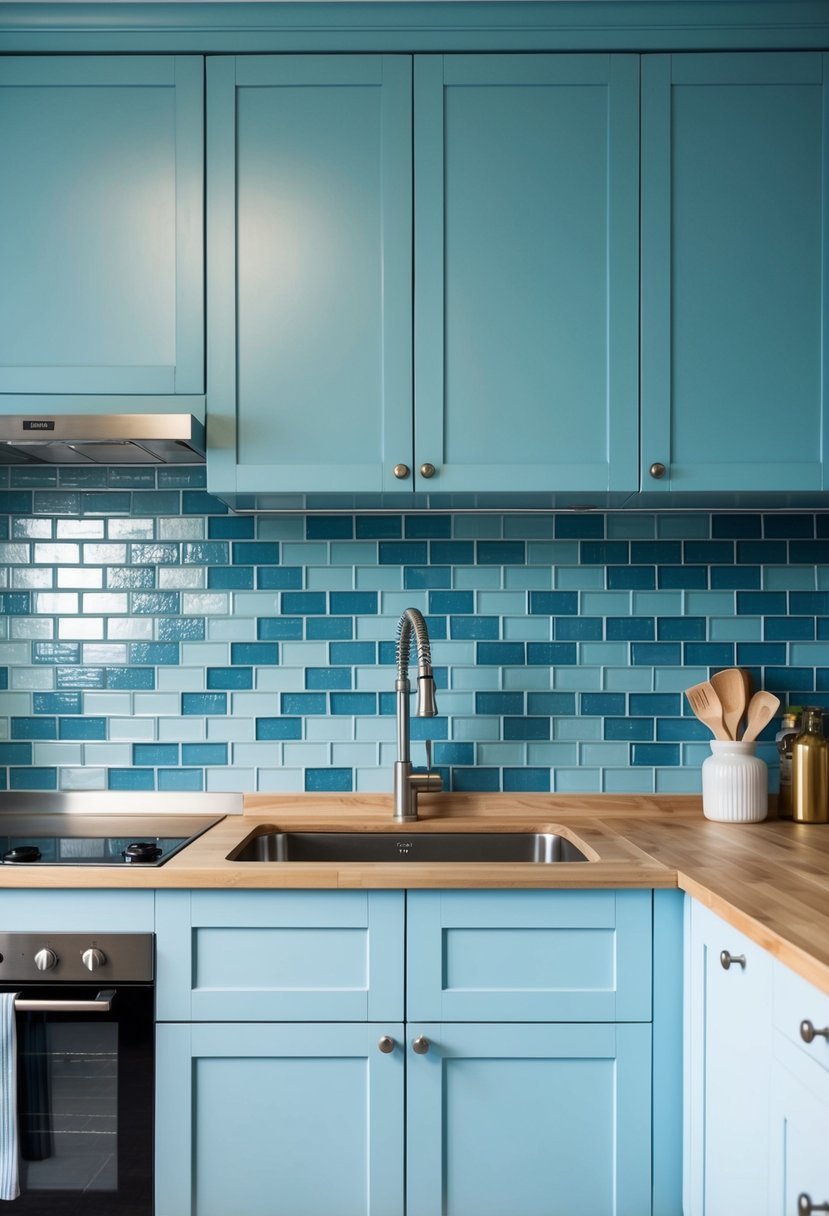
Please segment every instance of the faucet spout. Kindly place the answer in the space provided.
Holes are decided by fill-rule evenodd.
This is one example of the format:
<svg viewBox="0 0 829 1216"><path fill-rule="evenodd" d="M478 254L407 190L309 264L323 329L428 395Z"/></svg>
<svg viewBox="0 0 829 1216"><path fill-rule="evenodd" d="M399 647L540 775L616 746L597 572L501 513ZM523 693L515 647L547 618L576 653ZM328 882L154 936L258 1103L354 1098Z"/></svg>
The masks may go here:
<svg viewBox="0 0 829 1216"><path fill-rule="evenodd" d="M396 693L398 758L394 766L394 820L403 822L417 819L417 797L420 792L439 792L442 788L442 779L438 773L417 773L413 771L410 753L410 720L409 701L411 690L409 675L411 640L414 635L418 664L416 717L434 717L437 713L430 644L426 622L418 609L407 608L403 613L398 624Z"/></svg>

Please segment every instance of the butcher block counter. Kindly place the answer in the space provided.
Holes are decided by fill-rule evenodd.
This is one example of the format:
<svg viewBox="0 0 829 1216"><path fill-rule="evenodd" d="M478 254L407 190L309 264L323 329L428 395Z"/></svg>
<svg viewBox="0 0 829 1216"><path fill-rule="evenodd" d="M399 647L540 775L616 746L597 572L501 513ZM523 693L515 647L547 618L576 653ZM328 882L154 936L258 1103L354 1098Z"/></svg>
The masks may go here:
<svg viewBox="0 0 829 1216"><path fill-rule="evenodd" d="M697 796L593 795L439 795L421 800L421 820L402 829L407 836L420 832L549 830L574 841L588 857L588 862L532 863L381 863L233 862L226 857L258 827L286 830L402 831L392 820L390 795L256 795L246 795L244 815L229 816L159 868L3 867L0 871L0 888L214 888L218 889L343 888L680 888L711 909L809 981L829 993L829 827L770 820L761 824L732 825L705 820Z"/></svg>

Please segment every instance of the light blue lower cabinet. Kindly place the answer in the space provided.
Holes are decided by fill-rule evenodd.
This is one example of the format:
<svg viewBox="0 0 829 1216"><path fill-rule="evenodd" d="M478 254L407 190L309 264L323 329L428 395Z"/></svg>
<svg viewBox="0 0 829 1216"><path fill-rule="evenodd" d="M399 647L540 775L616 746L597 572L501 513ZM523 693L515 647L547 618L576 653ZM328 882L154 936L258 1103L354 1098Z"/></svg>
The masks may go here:
<svg viewBox="0 0 829 1216"><path fill-rule="evenodd" d="M788 1048L778 1041L776 1045L771 1088L771 1139L770 1216L800 1216L829 1203L829 1156L826 1145L829 1120L829 1074L802 1057L795 1048Z"/></svg>
<svg viewBox="0 0 829 1216"><path fill-rule="evenodd" d="M407 1029L407 1216L602 1216L644 1216L651 1212L651 1025L623 1025L410 1023ZM418 1055L411 1044L426 1038L429 1050Z"/></svg>
<svg viewBox="0 0 829 1216"><path fill-rule="evenodd" d="M403 1026L398 1024L296 1024L204 1023L159 1025L157 1035L156 1216L402 1216L404 1209L404 1089ZM377 1043L383 1035L396 1040L391 1052L381 1051Z"/></svg>

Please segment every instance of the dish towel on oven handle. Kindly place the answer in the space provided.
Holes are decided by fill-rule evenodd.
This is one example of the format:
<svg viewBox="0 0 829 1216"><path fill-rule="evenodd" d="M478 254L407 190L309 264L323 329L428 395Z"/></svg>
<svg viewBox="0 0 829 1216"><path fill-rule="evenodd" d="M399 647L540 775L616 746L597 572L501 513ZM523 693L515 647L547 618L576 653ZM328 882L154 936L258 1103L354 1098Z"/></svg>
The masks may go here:
<svg viewBox="0 0 829 1216"><path fill-rule="evenodd" d="M0 994L0 1200L15 1200L19 1195L17 1096L17 1051L15 1017L15 993Z"/></svg>

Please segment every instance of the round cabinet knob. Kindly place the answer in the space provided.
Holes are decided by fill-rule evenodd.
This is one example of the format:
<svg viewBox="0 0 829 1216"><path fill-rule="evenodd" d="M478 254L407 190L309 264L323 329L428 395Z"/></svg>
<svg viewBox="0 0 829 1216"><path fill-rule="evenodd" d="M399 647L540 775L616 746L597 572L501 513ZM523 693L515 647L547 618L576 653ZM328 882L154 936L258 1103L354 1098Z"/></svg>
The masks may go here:
<svg viewBox="0 0 829 1216"><path fill-rule="evenodd" d="M428 1053L430 1046L429 1040L420 1034L413 1041L412 1046L414 1053L421 1055Z"/></svg>
<svg viewBox="0 0 829 1216"><path fill-rule="evenodd" d="M37 969L42 972L54 969L58 962L58 957L54 951L49 948L43 948L34 954L34 962Z"/></svg>
<svg viewBox="0 0 829 1216"><path fill-rule="evenodd" d="M393 472L395 477L398 479L403 480L408 478L410 474L410 469L408 465L404 463L401 463L394 466Z"/></svg>
<svg viewBox="0 0 829 1216"><path fill-rule="evenodd" d="M803 1041L808 1044L812 1042L817 1037L823 1037L829 1041L829 1027L825 1027L821 1029L816 1029L811 1021L807 1019L800 1022L800 1035Z"/></svg>
<svg viewBox="0 0 829 1216"><path fill-rule="evenodd" d="M745 969L746 965L746 960L745 956L737 956L730 954L727 950L723 950L720 955L720 963L724 970L729 970L733 963Z"/></svg>
<svg viewBox="0 0 829 1216"><path fill-rule="evenodd" d="M655 479L660 479L665 476L667 469L665 464L660 462L653 462L649 469L650 476Z"/></svg>
<svg viewBox="0 0 829 1216"><path fill-rule="evenodd" d="M436 470L435 466L430 463L425 463L420 466L420 475L425 479L430 479L435 476Z"/></svg>
<svg viewBox="0 0 829 1216"><path fill-rule="evenodd" d="M83 964L90 972L94 972L100 967L107 962L106 955L100 949L94 948L89 948L82 953L82 960Z"/></svg>
<svg viewBox="0 0 829 1216"><path fill-rule="evenodd" d="M386 1054L393 1052L395 1045L395 1041L391 1036L385 1035L378 1040L378 1047L381 1053Z"/></svg>
<svg viewBox="0 0 829 1216"><path fill-rule="evenodd" d="M822 1212L829 1212L829 1203L825 1202L820 1204L813 1203L810 1197L807 1193L802 1193L798 1196L797 1203L797 1210L798 1216L810 1216L811 1213Z"/></svg>

